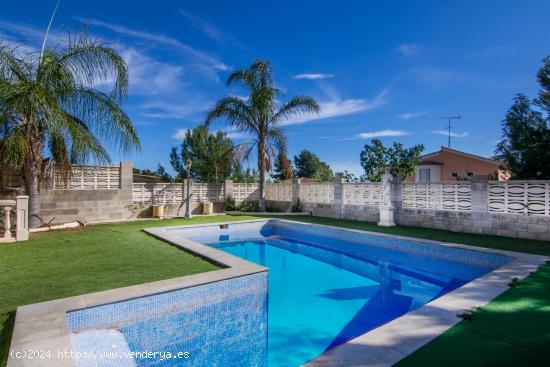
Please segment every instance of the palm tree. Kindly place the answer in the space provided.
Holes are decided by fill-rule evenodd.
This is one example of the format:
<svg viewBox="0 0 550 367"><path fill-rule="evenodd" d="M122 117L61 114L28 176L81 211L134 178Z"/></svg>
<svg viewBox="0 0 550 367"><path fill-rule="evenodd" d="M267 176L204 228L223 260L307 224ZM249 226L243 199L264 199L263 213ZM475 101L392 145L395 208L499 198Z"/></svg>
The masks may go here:
<svg viewBox="0 0 550 367"><path fill-rule="evenodd" d="M256 147L257 151L259 178L259 204L260 210L265 210L265 201L264 188L266 171L271 171L271 158L276 155L276 151L281 152L286 152L286 139L280 124L292 117L304 113L318 113L321 109L315 100L306 96L297 96L277 107L276 102L276 97L282 95L281 91L276 87L273 78L273 74L270 62L261 60L254 60L248 69L239 70L232 73L229 77L226 84L230 86L235 83L240 83L248 92L248 97L246 101L234 96L228 96L221 98L207 114L204 125L209 126L214 120L224 118L229 125L243 132L252 134L254 138L250 144L246 157Z"/></svg>
<svg viewBox="0 0 550 367"><path fill-rule="evenodd" d="M110 158L104 143L125 153L139 148L140 144L132 123L119 104L127 97L128 83L128 71L125 62L115 50L90 39L84 33L79 37L70 39L66 46L51 49L43 48L40 53L23 52L19 48L0 43L0 120L4 152L10 152L10 156L1 155L2 164L19 161L29 199L29 221L32 228L40 224L39 186L41 178L50 162L58 169L67 174L71 164L83 163L91 160L100 163L110 163Z"/></svg>

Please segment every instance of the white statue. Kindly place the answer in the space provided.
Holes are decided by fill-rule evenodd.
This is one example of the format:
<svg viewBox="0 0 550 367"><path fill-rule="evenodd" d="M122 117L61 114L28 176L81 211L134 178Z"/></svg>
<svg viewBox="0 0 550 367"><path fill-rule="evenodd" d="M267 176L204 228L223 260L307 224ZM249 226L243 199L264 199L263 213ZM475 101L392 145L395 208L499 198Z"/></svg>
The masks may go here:
<svg viewBox="0 0 550 367"><path fill-rule="evenodd" d="M393 181L393 177L389 171L387 169L382 177L380 189L381 195L381 205L379 205L383 208L393 208L392 202L391 199L391 184Z"/></svg>
<svg viewBox="0 0 550 367"><path fill-rule="evenodd" d="M392 187L393 177L388 169L383 174L380 189L380 209L379 207L380 219L378 225L381 226L395 226L394 217L394 208L392 202Z"/></svg>

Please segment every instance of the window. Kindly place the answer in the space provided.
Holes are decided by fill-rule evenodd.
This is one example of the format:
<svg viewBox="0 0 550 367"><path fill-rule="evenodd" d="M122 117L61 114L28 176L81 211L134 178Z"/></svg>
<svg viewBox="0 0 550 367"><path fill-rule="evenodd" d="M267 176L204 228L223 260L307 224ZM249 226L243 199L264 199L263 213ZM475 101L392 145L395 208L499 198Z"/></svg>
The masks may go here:
<svg viewBox="0 0 550 367"><path fill-rule="evenodd" d="M468 178L469 178L475 175L476 174L472 171L465 171L465 177Z"/></svg>
<svg viewBox="0 0 550 367"><path fill-rule="evenodd" d="M458 179L458 172L456 171L452 171L449 173L449 177L453 179Z"/></svg>
<svg viewBox="0 0 550 367"><path fill-rule="evenodd" d="M430 168L420 168L419 171L419 182L430 182L430 172L431 174Z"/></svg>

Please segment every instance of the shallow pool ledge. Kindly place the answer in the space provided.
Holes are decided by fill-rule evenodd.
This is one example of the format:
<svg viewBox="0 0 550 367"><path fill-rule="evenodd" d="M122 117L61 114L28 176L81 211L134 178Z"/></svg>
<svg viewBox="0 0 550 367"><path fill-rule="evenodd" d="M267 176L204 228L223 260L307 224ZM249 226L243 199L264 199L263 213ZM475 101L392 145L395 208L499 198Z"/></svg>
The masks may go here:
<svg viewBox="0 0 550 367"><path fill-rule="evenodd" d="M17 308L14 328L6 367L33 367L38 366L75 367L74 349L70 339L70 332L67 319L67 312L154 295L263 272L267 272L267 268L258 265L204 245L171 235L167 230L172 227L162 227L143 230L148 233L224 267L223 269L120 288L86 294L78 296L21 306ZM28 357L29 352L35 353L32 359ZM211 223L210 225L221 225L227 223ZM265 220L252 220L256 222Z"/></svg>

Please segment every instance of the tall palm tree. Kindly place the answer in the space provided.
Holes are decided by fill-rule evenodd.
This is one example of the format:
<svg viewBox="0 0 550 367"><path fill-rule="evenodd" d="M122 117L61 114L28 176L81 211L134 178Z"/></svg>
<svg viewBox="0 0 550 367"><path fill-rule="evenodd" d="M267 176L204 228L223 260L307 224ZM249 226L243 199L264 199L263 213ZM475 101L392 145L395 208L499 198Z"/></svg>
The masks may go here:
<svg viewBox="0 0 550 367"><path fill-rule="evenodd" d="M132 123L119 104L127 97L128 83L128 71L125 62L115 50L91 39L84 33L79 37L70 39L65 47L45 48L39 53L25 53L18 48L0 42L0 122L2 129L3 151L11 152L11 157L1 156L2 162L19 160L29 200L29 221L32 228L40 224L39 185L42 176L49 162L66 173L72 165L92 160L98 163L110 163L106 145L124 152L139 149L140 143Z"/></svg>
<svg viewBox="0 0 550 367"><path fill-rule="evenodd" d="M254 138L249 147L248 152L249 154L255 146L257 151L259 178L259 204L260 210L265 210L265 201L264 188L266 171L271 171L271 159L276 155L276 151L281 152L286 152L286 140L283 129L279 125L292 117L304 113L318 113L321 109L315 100L306 96L296 96L277 107L275 98L282 95L281 91L276 87L270 62L262 60L254 60L248 69L239 70L232 73L227 80L227 87L237 83L247 89L248 97L246 101L233 96L227 96L219 100L207 114L204 125L209 126L214 120L224 118L229 125L241 131L252 134Z"/></svg>

